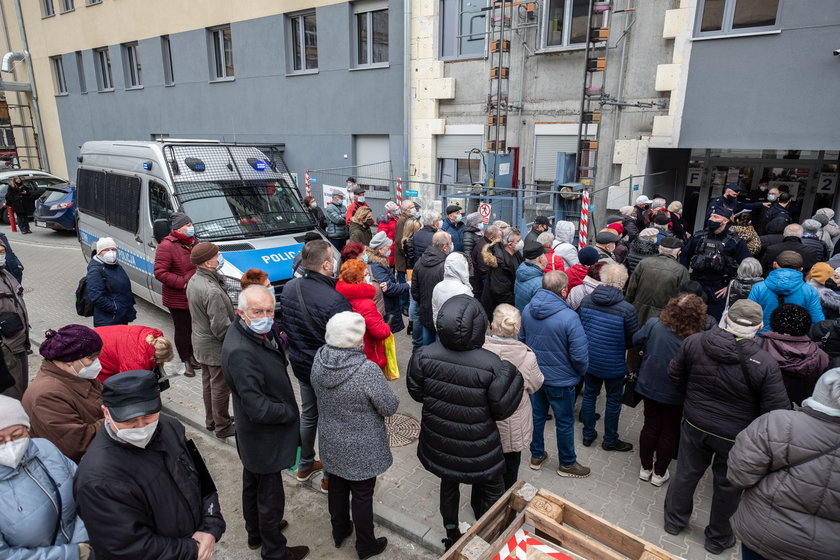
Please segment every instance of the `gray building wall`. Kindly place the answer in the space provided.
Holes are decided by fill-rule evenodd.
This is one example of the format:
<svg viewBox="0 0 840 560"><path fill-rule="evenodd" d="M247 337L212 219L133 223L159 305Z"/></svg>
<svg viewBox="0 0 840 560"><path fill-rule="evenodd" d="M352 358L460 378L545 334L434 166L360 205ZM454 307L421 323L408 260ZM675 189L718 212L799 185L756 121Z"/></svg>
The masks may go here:
<svg viewBox="0 0 840 560"><path fill-rule="evenodd" d="M287 51L290 47L288 24L283 14L231 24L235 80L211 83L207 32L204 28L170 35L175 86L164 87L163 59L159 37L139 41L139 56L142 67L142 89L126 90L120 45L110 45L114 92L97 93L93 50L83 50L85 77L88 93L81 94L74 52L62 56L70 94L56 98L69 172L74 178L79 147L87 140L150 140L150 135L162 133L171 137L220 139L225 141L286 143L285 159L291 171L298 173L301 184L304 170L345 166L354 164L354 135L373 134L390 136L390 153L395 174L400 174L403 155L403 3L395 0L389 4L389 67L352 70L354 20L350 3L317 8L318 54L318 74L288 75Z"/></svg>
<svg viewBox="0 0 840 560"><path fill-rule="evenodd" d="M837 149L840 145L840 115L836 95L840 88L840 58L831 53L840 47L840 3L836 0L783 0L780 21L781 33L747 37L694 40L692 47L679 147L692 148L773 149L801 149L806 150Z"/></svg>

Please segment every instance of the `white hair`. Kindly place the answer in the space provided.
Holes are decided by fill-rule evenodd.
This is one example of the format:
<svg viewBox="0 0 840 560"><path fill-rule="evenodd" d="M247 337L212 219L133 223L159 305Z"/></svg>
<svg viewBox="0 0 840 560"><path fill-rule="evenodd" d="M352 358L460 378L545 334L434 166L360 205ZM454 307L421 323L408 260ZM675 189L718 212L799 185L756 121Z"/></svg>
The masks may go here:
<svg viewBox="0 0 840 560"><path fill-rule="evenodd" d="M414 202L411 200L403 200L401 206L403 210L408 210L408 209L416 206Z"/></svg>
<svg viewBox="0 0 840 560"><path fill-rule="evenodd" d="M550 247L554 241L555 237L550 231L545 231L538 236L536 241L545 247Z"/></svg>
<svg viewBox="0 0 840 560"><path fill-rule="evenodd" d="M619 213L624 217L628 217L632 215L635 209L633 206L623 206L619 209Z"/></svg>
<svg viewBox="0 0 840 560"><path fill-rule="evenodd" d="M660 255L661 254L676 257L680 254L681 249L677 248L670 248L664 247L660 245L658 249Z"/></svg>
<svg viewBox="0 0 840 560"><path fill-rule="evenodd" d="M441 213L436 211L432 209L427 209L422 211L421 216L421 224L424 226L433 226L437 223L442 222L442 217Z"/></svg>
<svg viewBox="0 0 840 560"><path fill-rule="evenodd" d="M601 270L600 275L602 284L612 286L619 289L623 289L628 279L629 274L628 273L627 268L620 264L606 264Z"/></svg>
<svg viewBox="0 0 840 560"><path fill-rule="evenodd" d="M663 198L654 198L651 204L651 210L655 210L656 209L665 207L667 201Z"/></svg>
<svg viewBox="0 0 840 560"><path fill-rule="evenodd" d="M496 307L492 315L492 320L490 325L491 333L499 337L515 339L520 329L521 323L521 315L517 308L509 304L502 303Z"/></svg>
<svg viewBox="0 0 840 560"><path fill-rule="evenodd" d="M802 237L804 232L803 228L800 224L793 223L786 226L783 231L783 237Z"/></svg>
<svg viewBox="0 0 840 560"><path fill-rule="evenodd" d="M239 311L246 312L248 308L249 300L252 295L256 296L258 292L255 290L262 290L273 299L275 299L274 288L268 288L264 286L256 284L249 285L239 295L237 304L237 308Z"/></svg>

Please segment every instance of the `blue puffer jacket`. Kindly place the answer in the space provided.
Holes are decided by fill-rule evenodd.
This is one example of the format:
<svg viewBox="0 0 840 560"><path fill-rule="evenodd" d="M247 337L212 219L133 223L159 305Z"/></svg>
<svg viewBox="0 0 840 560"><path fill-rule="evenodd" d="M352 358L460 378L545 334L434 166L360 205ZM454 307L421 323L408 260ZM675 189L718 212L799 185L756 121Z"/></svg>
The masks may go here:
<svg viewBox="0 0 840 560"><path fill-rule="evenodd" d="M805 308L811 315L812 325L824 319L824 314L820 301L819 295L815 288L804 282L802 271L782 268L771 271L765 281L755 284L752 288L748 298L760 304L763 310L763 318L764 326L762 332L770 329L770 318L772 313L779 305L780 295L786 303L795 304Z"/></svg>
<svg viewBox="0 0 840 560"><path fill-rule="evenodd" d="M515 306L521 313L534 295L542 286L542 281L544 273L540 268L533 264L526 262L522 262L517 269L515 279L514 289L515 299Z"/></svg>
<svg viewBox="0 0 840 560"><path fill-rule="evenodd" d="M94 306L94 327L126 324L130 323L136 319L135 301L131 288L131 284L127 274L119 264L108 265L103 263L98 257L94 257L88 264L87 275L88 294Z"/></svg>
<svg viewBox="0 0 840 560"><path fill-rule="evenodd" d="M651 318L643 325L642 329L633 336L633 345L642 347L643 357L639 371L636 387L636 392L645 397L664 404L681 407L685 398L668 376L668 366L680 347L684 339L676 334L663 324L659 318Z"/></svg>
<svg viewBox="0 0 840 560"><path fill-rule="evenodd" d="M463 239L465 228L464 222L458 222L454 224L446 217L443 221L440 229L450 234L454 245L454 251L459 252L463 252Z"/></svg>
<svg viewBox="0 0 840 560"><path fill-rule="evenodd" d="M522 322L518 338L534 351L541 371L544 375L544 385L555 387L567 387L577 385L589 366L589 358L587 338L577 314L567 306L566 302L558 295L548 290L540 288L522 313Z"/></svg>
<svg viewBox="0 0 840 560"><path fill-rule="evenodd" d="M28 449L18 469L0 466L0 558L12 560L79 560L79 544L89 540L83 521L77 516L72 484L77 465L67 458L51 443L45 439L35 438L30 440ZM57 525L57 514L53 502L57 485L61 498L62 524L53 542L53 538Z"/></svg>
<svg viewBox="0 0 840 560"><path fill-rule="evenodd" d="M593 292L584 298L578 310L584 330L588 338L590 351L588 373L597 377L607 379L626 376L626 366L625 351L632 346L632 336L638 328L636 309L629 303L625 301L621 290L611 286L599 285Z"/></svg>

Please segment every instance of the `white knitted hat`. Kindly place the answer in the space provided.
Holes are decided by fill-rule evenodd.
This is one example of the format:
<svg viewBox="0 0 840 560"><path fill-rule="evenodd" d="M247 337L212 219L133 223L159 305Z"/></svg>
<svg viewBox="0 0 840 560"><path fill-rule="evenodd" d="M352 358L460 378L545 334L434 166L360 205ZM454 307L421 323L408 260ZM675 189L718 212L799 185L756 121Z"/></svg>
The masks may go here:
<svg viewBox="0 0 840 560"><path fill-rule="evenodd" d="M112 248L116 250L117 246L113 238L109 237L104 237L99 239L96 243L97 254L107 248Z"/></svg>
<svg viewBox="0 0 840 560"><path fill-rule="evenodd" d="M812 397L804 400L803 405L833 416L840 416L840 368L834 368L825 372L818 380L814 389Z"/></svg>
<svg viewBox="0 0 840 560"><path fill-rule="evenodd" d="M17 425L23 425L29 428L30 424L29 418L19 400L6 396L0 395L0 430Z"/></svg>
<svg viewBox="0 0 840 560"><path fill-rule="evenodd" d="M328 345L338 348L357 348L363 344L366 327L364 319L360 314L354 312L347 311L338 313L331 318L326 325L325 340Z"/></svg>

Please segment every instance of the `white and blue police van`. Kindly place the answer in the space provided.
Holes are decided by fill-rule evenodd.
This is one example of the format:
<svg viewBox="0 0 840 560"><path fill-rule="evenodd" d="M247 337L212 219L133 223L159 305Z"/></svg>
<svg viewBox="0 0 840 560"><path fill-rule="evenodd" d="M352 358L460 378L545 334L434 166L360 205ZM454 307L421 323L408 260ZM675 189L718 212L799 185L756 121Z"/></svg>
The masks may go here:
<svg viewBox="0 0 840 560"><path fill-rule="evenodd" d="M134 294L162 308L161 284L153 277L156 246L170 231L169 218L173 212L182 211L192 219L198 241L212 242L219 246L225 261L221 270L234 303L240 291L240 277L251 267L267 272L277 295L284 284L293 277L293 260L302 248L305 233L316 230L314 220L304 208L301 196L278 148L271 146L225 144L217 141L164 139L157 141L91 141L83 144L78 158L77 187L78 214L77 223L78 238L85 258L89 260L99 237L113 237L118 247L118 260L129 276Z"/></svg>

